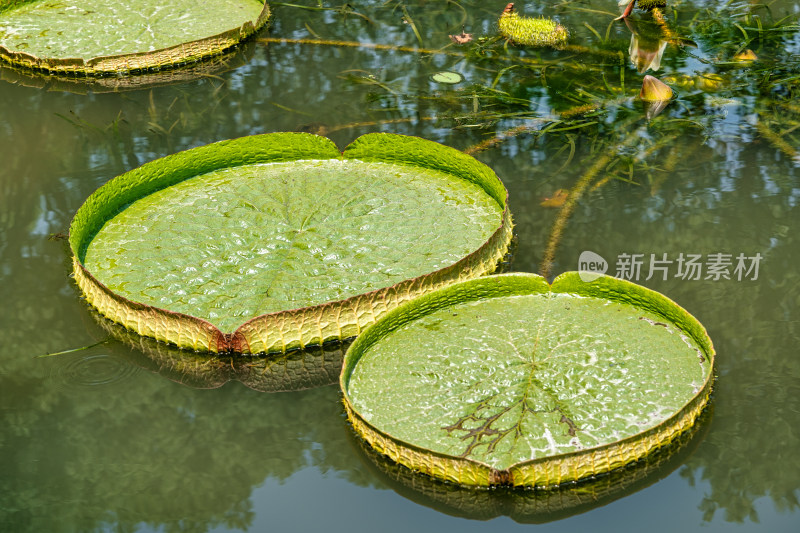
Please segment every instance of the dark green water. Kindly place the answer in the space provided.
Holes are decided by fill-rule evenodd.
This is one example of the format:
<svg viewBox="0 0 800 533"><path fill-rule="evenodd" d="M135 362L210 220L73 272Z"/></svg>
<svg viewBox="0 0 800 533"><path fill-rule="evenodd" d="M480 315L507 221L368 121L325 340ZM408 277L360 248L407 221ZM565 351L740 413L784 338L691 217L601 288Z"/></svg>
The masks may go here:
<svg viewBox="0 0 800 533"><path fill-rule="evenodd" d="M800 2L776 1L767 9L753 3L671 2L666 22L692 45L667 44L656 76L694 80L651 122L635 98L643 78L627 57L632 33L621 21L610 26L615 0L516 3L520 12L554 14L572 30L570 43L595 50L529 51L495 46L495 59L323 45L253 42L230 60L230 67L203 78L124 92L67 93L56 83L32 88L4 70L0 96L0 530L13 532L132 531L444 531L507 531L533 528L516 521L544 522L540 529L622 531L795 531L800 523L800 310L800 163L799 159ZM718 379L711 408L694 438L676 455L577 491L563 491L547 499L533 493L463 494L377 467L352 436L335 385L281 393L257 392L237 382L206 390L226 379L218 368L203 379L203 360L177 361L162 353L158 362L116 340L79 352L44 358L37 355L89 345L107 338L72 284L66 243L49 236L67 231L72 215L90 193L114 176L157 157L217 140L264 132L298 130L325 131L341 148L364 132L383 131L417 135L465 150L498 134L502 141L475 155L495 169L510 191L518 243L512 269L536 272L543 268L557 210L540 204L559 189L573 189L596 164L603 163L576 204L555 249L550 275L577 268L580 253L589 249L607 260L612 275L622 254L644 254L639 282L673 298L705 324L718 352ZM359 15L277 6L269 37L332 39L417 47L416 27L424 48L441 49L464 27L477 36L492 36L504 3L419 1L350 3ZM705 269L698 281L678 276L679 255L700 254ZM712 254L730 254L729 279L706 279ZM761 256L758 274L736 276L737 255ZM440 70L458 71L466 80L454 86L435 84L429 76ZM729 61L740 48L751 48L760 58L750 66ZM335 372L305 379L290 364L297 385L332 381ZM652 255L668 262L647 281ZM339 8L339 4L301 0L300 4ZM257 383L261 369L238 372ZM467 52L453 44L446 51Z"/></svg>

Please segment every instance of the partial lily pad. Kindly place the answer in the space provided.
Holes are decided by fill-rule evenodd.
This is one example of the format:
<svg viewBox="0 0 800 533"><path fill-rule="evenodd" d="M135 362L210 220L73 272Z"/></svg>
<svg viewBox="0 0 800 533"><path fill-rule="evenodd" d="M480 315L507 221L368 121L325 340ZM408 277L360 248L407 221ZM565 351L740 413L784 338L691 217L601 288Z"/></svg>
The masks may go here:
<svg viewBox="0 0 800 533"><path fill-rule="evenodd" d="M89 301L105 316L139 333L191 349L252 353L282 351L354 336L389 310L419 294L450 283L491 272L507 249L512 232L504 187L489 168L459 151L422 139L385 134L364 135L341 153L329 139L308 134L267 134L213 144L157 160L114 179L92 195L76 214L70 233L76 279Z"/></svg>
<svg viewBox="0 0 800 533"><path fill-rule="evenodd" d="M134 91L193 81L204 77L217 76L245 65L251 60L255 49L255 42L249 41L230 50L194 63L180 66L180 68L168 68L135 73L137 75L79 76L69 72L39 71L13 65L0 61L0 81L28 87L42 88L48 91L61 91L79 94Z"/></svg>
<svg viewBox="0 0 800 533"><path fill-rule="evenodd" d="M133 2L121 2L109 0L0 0L0 60L21 67L50 72L89 75L101 75L143 72L162 69L193 62L222 53L247 39L268 22L270 14L268 4L258 0L216 0L208 2L196 2L184 0L144 0Z"/></svg>
<svg viewBox="0 0 800 533"><path fill-rule="evenodd" d="M584 283L577 272L559 276L550 287L540 275L511 274L466 281L423 296L393 311L360 336L346 354L341 384L348 413L356 429L374 448L400 463L433 476L465 485L503 485L549 487L606 472L637 460L670 441L690 427L707 402L712 385L714 350L705 330L692 316L664 296L628 282L605 276Z"/></svg>

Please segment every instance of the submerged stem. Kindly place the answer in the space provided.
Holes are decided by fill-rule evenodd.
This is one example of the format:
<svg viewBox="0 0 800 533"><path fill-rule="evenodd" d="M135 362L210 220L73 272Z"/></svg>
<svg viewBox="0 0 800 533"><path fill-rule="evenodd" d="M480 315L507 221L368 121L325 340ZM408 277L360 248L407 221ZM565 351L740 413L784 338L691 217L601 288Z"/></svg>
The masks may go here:
<svg viewBox="0 0 800 533"><path fill-rule="evenodd" d="M599 173L611 163L618 150L628 146L640 137L640 130L634 130L620 143L603 153L575 184L570 190L567 198L560 210L553 224L540 268L540 274L544 277L549 277L557 250L565 227L578 201Z"/></svg>
<svg viewBox="0 0 800 533"><path fill-rule="evenodd" d="M109 342L111 339L110 337L103 340L90 345L85 346L77 348L56 352L48 353L36 356L36 358L41 358L48 357L73 353L90 349L97 346L103 345Z"/></svg>
<svg viewBox="0 0 800 533"><path fill-rule="evenodd" d="M756 123L756 128L761 136L767 140L777 149L793 160L800 161L800 152L783 139L779 134L771 130L768 125L761 120Z"/></svg>

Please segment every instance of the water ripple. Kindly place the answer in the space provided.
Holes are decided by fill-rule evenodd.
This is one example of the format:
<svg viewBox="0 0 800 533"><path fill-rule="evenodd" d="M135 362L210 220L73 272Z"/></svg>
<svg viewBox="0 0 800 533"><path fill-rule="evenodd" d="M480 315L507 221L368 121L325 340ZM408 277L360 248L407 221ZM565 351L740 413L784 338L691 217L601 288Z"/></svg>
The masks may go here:
<svg viewBox="0 0 800 533"><path fill-rule="evenodd" d="M139 372L140 368L117 357L103 354L96 354L79 357L63 358L57 358L50 372L49 378L52 382L60 387L72 389L79 388L92 388L117 383L130 378Z"/></svg>

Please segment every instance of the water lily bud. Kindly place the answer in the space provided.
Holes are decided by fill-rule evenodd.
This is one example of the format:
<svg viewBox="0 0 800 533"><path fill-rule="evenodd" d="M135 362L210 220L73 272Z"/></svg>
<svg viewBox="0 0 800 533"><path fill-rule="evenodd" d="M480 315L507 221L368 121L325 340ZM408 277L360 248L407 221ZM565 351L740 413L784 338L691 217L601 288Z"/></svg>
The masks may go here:
<svg viewBox="0 0 800 533"><path fill-rule="evenodd" d="M646 102L652 102L667 101L671 99L673 95L673 92L671 88L663 82L653 76L645 75L643 81L642 88L639 95L640 99Z"/></svg>

